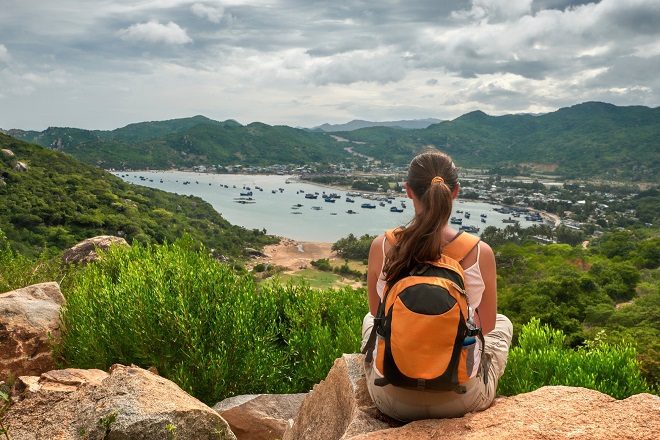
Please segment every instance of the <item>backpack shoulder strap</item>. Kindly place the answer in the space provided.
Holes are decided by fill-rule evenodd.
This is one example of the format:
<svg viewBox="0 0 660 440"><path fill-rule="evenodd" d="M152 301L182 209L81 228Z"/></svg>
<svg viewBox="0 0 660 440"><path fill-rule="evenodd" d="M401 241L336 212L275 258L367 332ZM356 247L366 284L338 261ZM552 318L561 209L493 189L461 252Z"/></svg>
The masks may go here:
<svg viewBox="0 0 660 440"><path fill-rule="evenodd" d="M481 239L479 237L460 231L450 242L443 247L442 254L447 256L459 262L465 258L478 243Z"/></svg>
<svg viewBox="0 0 660 440"><path fill-rule="evenodd" d="M459 231L459 233L448 243L443 248L443 254L457 261L463 260L478 243L481 239L479 237L469 234L464 231ZM387 230L385 233L386 240L392 245L396 244L397 241L396 234L401 228Z"/></svg>
<svg viewBox="0 0 660 440"><path fill-rule="evenodd" d="M385 231L385 237L388 242L392 245L396 244L398 240L397 239L395 233L401 229L400 226L399 228L393 229L392 229Z"/></svg>

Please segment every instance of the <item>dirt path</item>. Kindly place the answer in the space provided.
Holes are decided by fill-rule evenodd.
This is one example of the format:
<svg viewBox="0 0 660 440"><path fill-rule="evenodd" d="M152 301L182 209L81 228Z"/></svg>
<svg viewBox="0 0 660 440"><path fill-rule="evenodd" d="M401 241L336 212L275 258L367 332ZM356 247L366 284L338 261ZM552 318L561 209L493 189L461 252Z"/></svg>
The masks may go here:
<svg viewBox="0 0 660 440"><path fill-rule="evenodd" d="M310 262L316 260L324 258L332 259L336 259L336 253L331 250L333 243L313 242L298 242L284 237L279 244L265 246L263 252L266 256L257 259L255 264L262 263L266 263L286 267L285 273L292 273L296 271L310 266Z"/></svg>
<svg viewBox="0 0 660 440"><path fill-rule="evenodd" d="M283 273L288 274L293 274L303 269L313 268L310 263L316 260L326 258L330 260L332 265L336 265L337 253L331 250L333 243L315 242L300 242L287 238L282 238L280 244L265 246L262 251L266 256L253 260L254 264L266 263L287 268ZM336 287L348 285L355 289L363 287L363 283L349 278L342 278L337 281Z"/></svg>

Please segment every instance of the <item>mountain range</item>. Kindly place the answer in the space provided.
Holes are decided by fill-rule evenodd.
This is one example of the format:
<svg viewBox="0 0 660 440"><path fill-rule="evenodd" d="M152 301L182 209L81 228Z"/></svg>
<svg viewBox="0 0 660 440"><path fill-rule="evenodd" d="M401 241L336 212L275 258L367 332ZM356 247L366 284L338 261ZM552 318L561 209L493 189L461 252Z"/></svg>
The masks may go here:
<svg viewBox="0 0 660 440"><path fill-rule="evenodd" d="M319 130L327 132L344 131L350 131L363 128L374 127L391 127L405 129L422 129L434 124L442 122L442 120L434 118L426 118L426 119L387 121L378 122L359 120L353 120L344 124L330 124L326 123L312 129L313 130Z"/></svg>
<svg viewBox="0 0 660 440"><path fill-rule="evenodd" d="M515 115L491 116L477 110L450 121L443 121L418 129L379 125L353 129L351 124L333 126L326 124L313 131L285 126L272 126L257 122L243 126L234 120L216 121L202 116L164 121L142 122L109 131L51 127L41 132L16 130L5 131L11 136L64 152L84 162L107 169L157 169L188 168L198 165L234 165L263 166L277 164L301 165L338 163L365 165L365 158L354 153L374 158L385 165L405 166L420 151L435 149L449 153L460 167L496 169L503 173L517 174L544 171L570 179L598 178L608 180L643 182L658 182L660 178L660 109L641 106L622 107L600 102L587 102L541 115ZM337 131L322 131L331 128Z"/></svg>

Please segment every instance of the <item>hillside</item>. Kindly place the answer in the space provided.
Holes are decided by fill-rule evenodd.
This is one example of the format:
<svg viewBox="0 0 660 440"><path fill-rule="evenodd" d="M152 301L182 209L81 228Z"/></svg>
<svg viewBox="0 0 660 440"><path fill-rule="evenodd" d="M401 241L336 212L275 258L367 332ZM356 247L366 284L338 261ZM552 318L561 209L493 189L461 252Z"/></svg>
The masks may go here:
<svg viewBox="0 0 660 440"><path fill-rule="evenodd" d="M237 257L243 253L245 246L258 247L276 240L258 231L250 231L230 224L206 202L198 198L181 196L124 182L120 178L100 169L80 162L67 155L0 134L0 197L0 226L14 250L27 255L33 255L48 249L57 251L69 247L86 238L98 235L122 235L130 242L137 240L146 243L173 242L185 232L220 255ZM23 163L28 170L20 168Z"/></svg>
<svg viewBox="0 0 660 440"><path fill-rule="evenodd" d="M344 124L330 124L326 123L312 129L313 130L319 130L327 132L346 131L350 131L363 128L374 127L391 127L403 129L421 129L429 127L430 125L442 122L441 120L433 118L429 118L425 119L408 120L390 121L383 121L379 122L360 120L353 120Z"/></svg>
<svg viewBox="0 0 660 440"><path fill-rule="evenodd" d="M185 119L134 124L109 132L52 127L40 133L9 130L10 135L65 152L84 162L108 169L163 169L201 165L233 165L262 166L277 164L364 164L358 157L347 154L346 147L387 164L404 166L420 151L430 148L447 151L461 167L493 169L514 174L525 174L541 170L550 171L566 178L596 178L621 181L656 182L660 180L660 109L640 106L621 107L597 102L588 102L539 116L527 115L490 116L480 111L471 112L453 120L431 125L422 129L407 129L379 126L331 132L350 142L338 142L330 133L255 123L244 126L234 121L217 122L201 116Z"/></svg>
<svg viewBox="0 0 660 440"><path fill-rule="evenodd" d="M536 168L549 168L559 175L569 178L586 178L593 177L632 181L660 181L660 108L653 109L641 106L621 107L603 103L589 102L540 116L522 115L489 116L480 111L471 112L456 119L431 126L426 129L393 134L386 139L382 139L378 130L366 129L343 133L344 138L367 143L354 146L357 152L376 157L392 157L393 149L399 153L399 164L406 163L402 158L410 157L426 145L448 152L461 166L486 168L511 167L513 172L532 171Z"/></svg>

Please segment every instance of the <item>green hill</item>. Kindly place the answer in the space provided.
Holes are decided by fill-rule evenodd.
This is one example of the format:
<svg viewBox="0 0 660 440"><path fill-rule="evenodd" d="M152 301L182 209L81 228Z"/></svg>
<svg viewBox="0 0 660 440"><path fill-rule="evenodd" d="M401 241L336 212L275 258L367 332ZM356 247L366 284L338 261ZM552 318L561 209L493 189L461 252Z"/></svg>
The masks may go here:
<svg viewBox="0 0 660 440"><path fill-rule="evenodd" d="M550 171L566 178L598 178L610 180L656 182L660 179L660 109L640 106L620 107L600 102L587 102L540 116L524 115L490 116L480 111L471 112L453 120L414 130L391 127L373 127L334 133L353 142L338 142L331 134L288 127L254 123L244 126L234 121L217 122L199 115L191 118L133 124L113 131L91 131L69 128L50 128L41 133L9 130L13 136L70 154L81 161L108 169L163 169L204 165L236 165L261 166L277 164L352 163L361 160L345 151L345 147L388 164L405 166L415 154L428 148L446 151L463 167L507 170L512 173L529 173L537 171Z"/></svg>
<svg viewBox="0 0 660 440"><path fill-rule="evenodd" d="M22 254L34 255L48 249L62 250L86 238L98 235L123 235L128 241L137 240L147 243L173 242L186 231L197 241L221 255L233 257L241 256L245 247L258 247L277 240L258 231L250 231L230 224L206 202L196 197L181 196L124 182L119 178L98 168L82 163L67 155L0 134L0 148L12 153L0 152L0 227L14 250ZM19 162L27 166L27 171L20 171Z"/></svg>
<svg viewBox="0 0 660 440"><path fill-rule="evenodd" d="M596 102L588 102L541 116L521 115L490 116L480 111L471 112L456 119L433 125L423 130L393 132L384 140L380 134L384 132L366 129L343 133L342 137L367 143L355 146L355 150L366 155L391 159L402 165L422 148L430 146L449 153L461 166L485 168L510 167L520 170L552 169L555 173L568 178L588 178L593 177L631 181L660 181L660 109L638 106L622 107ZM392 152L395 145L398 154L394 156Z"/></svg>

